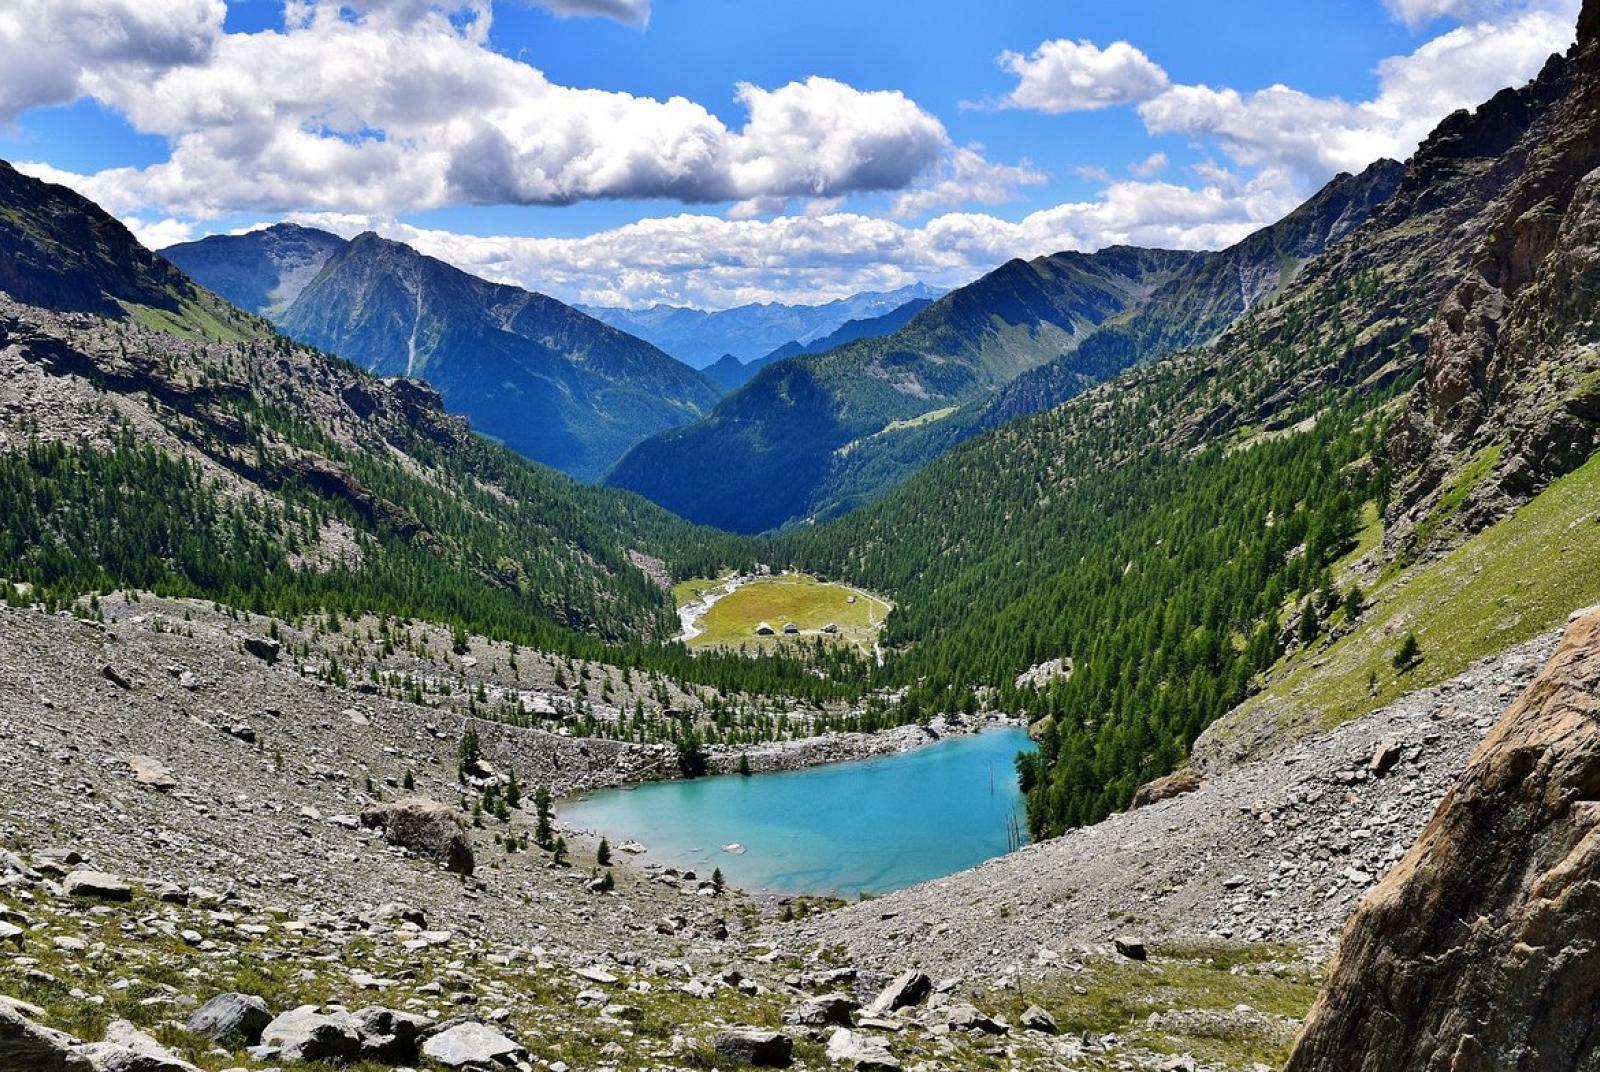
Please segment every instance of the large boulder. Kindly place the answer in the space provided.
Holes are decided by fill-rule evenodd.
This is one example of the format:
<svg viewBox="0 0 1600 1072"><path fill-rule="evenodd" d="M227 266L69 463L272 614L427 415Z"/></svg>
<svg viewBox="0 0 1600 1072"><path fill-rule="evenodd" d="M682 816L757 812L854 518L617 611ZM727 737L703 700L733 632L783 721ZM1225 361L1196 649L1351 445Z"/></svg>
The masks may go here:
<svg viewBox="0 0 1600 1072"><path fill-rule="evenodd" d="M422 797L408 797L395 802L375 804L361 812L361 822L368 827L381 829L387 841L421 855L443 862L449 870L471 876L476 866L471 846L461 822L453 809L441 803Z"/></svg>
<svg viewBox="0 0 1600 1072"><path fill-rule="evenodd" d="M91 1066L86 1058L75 1049L75 1040L69 1035L34 1023L10 1002L0 1002L0 1069L28 1070L32 1072L91 1072Z"/></svg>
<svg viewBox="0 0 1600 1072"><path fill-rule="evenodd" d="M306 1005L281 1014L264 1028L261 1035L261 1045L276 1048L278 1058L286 1062L303 1061L347 1062L360 1056L360 1038L351 1020L344 1015L332 1016L319 1013L316 1006Z"/></svg>
<svg viewBox="0 0 1600 1072"><path fill-rule="evenodd" d="M159 1044L155 1039L123 1020L114 1020L107 1027L104 1041L83 1047L82 1052L96 1072L202 1072L194 1065L181 1059Z"/></svg>
<svg viewBox="0 0 1600 1072"><path fill-rule="evenodd" d="M1199 774L1193 768L1186 768L1171 774L1157 778L1139 787L1135 793L1130 804L1130 810L1136 809L1193 792L1200 788L1201 782Z"/></svg>
<svg viewBox="0 0 1600 1072"><path fill-rule="evenodd" d="M249 654L268 663L276 662L281 652L281 643L276 639L254 635L243 635L241 639L244 650Z"/></svg>
<svg viewBox="0 0 1600 1072"><path fill-rule="evenodd" d="M848 995L840 993L831 993L809 997L783 1014L785 1022L801 1026L850 1025L853 1012L859 1008L859 1003Z"/></svg>
<svg viewBox="0 0 1600 1072"><path fill-rule="evenodd" d="M718 1033L713 1040L713 1047L718 1055L730 1060L759 1067L787 1067L793 1060L793 1040L781 1032L754 1027L734 1026Z"/></svg>
<svg viewBox="0 0 1600 1072"><path fill-rule="evenodd" d="M223 1044L237 1046L251 1046L259 1043L263 1030L273 1021L273 1016L265 1002L258 996L234 993L225 993L214 996L189 1017L186 1024L187 1030Z"/></svg>
<svg viewBox="0 0 1600 1072"><path fill-rule="evenodd" d="M85 870L70 872L63 880L63 889L69 896L93 898L111 901L124 902L132 900L132 886L125 880L109 873Z"/></svg>
<svg viewBox="0 0 1600 1072"><path fill-rule="evenodd" d="M909 968L891 981L866 1008L867 1015L875 1017L884 1015L902 1008L916 1005L926 999L932 990L932 981L924 972Z"/></svg>
<svg viewBox="0 0 1600 1072"><path fill-rule="evenodd" d="M496 1029L480 1023L468 1021L454 1025L426 1039L422 1048L423 1055L434 1061L447 1067L473 1070L490 1069L515 1063L525 1052L522 1047Z"/></svg>
<svg viewBox="0 0 1600 1072"><path fill-rule="evenodd" d="M1408 854L1367 897L1348 923L1327 983L1287 1064L1288 1072L1500 1072L1563 1072L1600 1067L1600 1033L1593 1029L1600 1000L1600 943L1595 939L1600 910L1600 610L1576 616L1554 656L1483 742Z"/></svg>

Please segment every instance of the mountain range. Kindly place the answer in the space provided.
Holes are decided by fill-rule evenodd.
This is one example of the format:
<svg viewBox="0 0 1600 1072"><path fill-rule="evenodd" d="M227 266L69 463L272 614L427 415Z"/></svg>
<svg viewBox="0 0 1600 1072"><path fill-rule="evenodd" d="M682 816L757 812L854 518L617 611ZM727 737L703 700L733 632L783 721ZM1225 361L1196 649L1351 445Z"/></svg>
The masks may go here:
<svg viewBox="0 0 1600 1072"><path fill-rule="evenodd" d="M803 519L826 519L862 503L955 444L1008 418L1046 408L1131 366L1179 347L1203 342L1288 283L1308 258L1361 223L1394 190L1403 168L1393 161L1379 161L1359 176L1341 175L1290 216L1218 254L1114 247L1089 254L1071 252L1008 264L935 302L895 332L784 363L727 397L701 422L660 434L630 450L606 480L638 492L686 517L736 531L755 532Z"/></svg>
<svg viewBox="0 0 1600 1072"><path fill-rule="evenodd" d="M821 353L850 342L889 334L903 326L933 301L928 298L914 298L882 315L847 322L828 334L806 343L791 341L763 356L742 362L731 354L725 354L716 362L702 370L706 376L728 391L734 390L748 382L763 368L778 361L807 354Z"/></svg>
<svg viewBox="0 0 1600 1072"><path fill-rule="evenodd" d="M815 305L755 303L711 311L659 303L642 309L586 305L577 307L592 316L650 342L693 367L704 368L729 355L741 362L754 362L789 344L804 346L843 327L847 322L883 316L911 301L936 299L942 292L925 284L915 283L887 292L869 291Z"/></svg>
<svg viewBox="0 0 1600 1072"><path fill-rule="evenodd" d="M188 1069L326 1055L375 1067L671 1061L702 1067L806 1065L1097 1066L1566 1072L1597 1066L1594 906L1600 714L1600 0L1585 0L1575 45L1526 83L1444 119L1407 159L1340 176L1290 216L1221 252L1113 248L1011 261L879 334L773 360L700 419L635 445L595 487L476 433L478 423L547 413L569 439L625 410L668 369L713 389L664 352L540 295L475 279L395 243L285 227L155 254L87 198L0 166L0 689L5 699L0 928L0 1060L21 1051L23 1067ZM1037 743L1015 761L1033 846L972 871L865 901L744 899L720 874L644 863L550 814L550 801L605 786L869 754L1021 719ZM816 640L755 656L681 645L674 584L789 570L846 581L892 606L869 652ZM574 396L569 408L536 408L533 388ZM628 488L731 530L695 525Z"/></svg>
<svg viewBox="0 0 1600 1072"><path fill-rule="evenodd" d="M266 316L291 337L350 359L377 374L421 377L438 389L449 408L470 418L475 428L527 456L585 480L595 480L629 447L651 433L692 421L710 409L720 392L714 384L649 344L541 294L481 279L370 232L349 240L309 228L283 224L243 234L215 236L165 249L163 255L197 280L241 307Z"/></svg>

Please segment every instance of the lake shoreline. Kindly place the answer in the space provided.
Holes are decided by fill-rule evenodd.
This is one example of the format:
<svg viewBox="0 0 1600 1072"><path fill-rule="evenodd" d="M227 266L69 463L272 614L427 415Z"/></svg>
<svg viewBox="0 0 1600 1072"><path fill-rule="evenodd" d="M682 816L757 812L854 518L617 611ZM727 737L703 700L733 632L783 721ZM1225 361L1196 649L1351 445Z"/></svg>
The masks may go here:
<svg viewBox="0 0 1600 1072"><path fill-rule="evenodd" d="M708 749L708 775L738 774L741 756L746 758L751 775L792 771L900 754L936 744L947 739L969 736L990 729L1027 727L1025 721L1019 718L990 713L968 716L959 714L935 716L926 723L913 723L877 731L833 733L791 740L762 742L746 746L718 745Z"/></svg>
<svg viewBox="0 0 1600 1072"><path fill-rule="evenodd" d="M1024 728L1014 719L970 718L953 725L908 726L878 734L838 735L789 744L831 744L822 763L813 751L785 747L751 759L752 771L782 778L743 778L734 773L738 751L717 775L602 790L567 801L559 814L564 834L587 843L609 838L614 866L654 881L691 881L704 886L713 869L721 868L728 886L765 903L788 898L873 895L953 873L1016 847L1013 837L1025 839L1012 757L1029 745Z"/></svg>

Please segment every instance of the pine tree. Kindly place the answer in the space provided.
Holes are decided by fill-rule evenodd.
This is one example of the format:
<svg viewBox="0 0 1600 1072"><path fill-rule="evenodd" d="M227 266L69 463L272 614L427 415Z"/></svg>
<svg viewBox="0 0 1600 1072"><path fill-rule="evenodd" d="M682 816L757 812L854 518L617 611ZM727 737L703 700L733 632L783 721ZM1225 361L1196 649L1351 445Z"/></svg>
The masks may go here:
<svg viewBox="0 0 1600 1072"><path fill-rule="evenodd" d="M1421 651L1419 642L1414 631L1408 631L1399 648L1392 659L1392 663L1395 669L1403 673L1408 671L1421 661Z"/></svg>
<svg viewBox="0 0 1600 1072"><path fill-rule="evenodd" d="M609 843L603 836L597 848L596 855L596 862L599 866L604 867L609 866L611 859L611 853Z"/></svg>

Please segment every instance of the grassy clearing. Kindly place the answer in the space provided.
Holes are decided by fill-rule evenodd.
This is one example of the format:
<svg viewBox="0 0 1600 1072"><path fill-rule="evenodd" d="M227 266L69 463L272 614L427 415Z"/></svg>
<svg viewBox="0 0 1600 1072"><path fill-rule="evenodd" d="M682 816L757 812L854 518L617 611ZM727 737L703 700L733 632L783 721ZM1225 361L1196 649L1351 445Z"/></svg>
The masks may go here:
<svg viewBox="0 0 1600 1072"><path fill-rule="evenodd" d="M1191 1054L1208 1068L1248 1069L1260 1064L1281 1068L1296 1029L1317 996L1319 981L1298 950L1283 946L1185 943L1156 946L1147 962L1108 958L1085 960L1083 972L1063 974L1042 985L1013 994L1013 1018L1034 1002L1050 1011L1064 1033L1117 1034L1127 1044L1166 1054Z"/></svg>
<svg viewBox="0 0 1600 1072"><path fill-rule="evenodd" d="M1363 715L1415 689L1439 683L1463 671L1474 660L1506 650L1560 624L1575 609L1600 602L1600 523L1595 516L1600 497L1600 456L1555 483L1511 517L1481 533L1445 557L1394 578L1379 588L1358 629L1329 646L1287 661L1266 690L1229 718L1248 721L1266 708L1312 731ZM1390 663L1406 632L1415 631L1421 646L1422 663L1403 673Z"/></svg>
<svg viewBox="0 0 1600 1072"><path fill-rule="evenodd" d="M849 643L870 654L891 604L868 593L799 573L751 579L730 594L719 598L697 623L702 632L689 642L694 648L771 648L786 644L812 644L819 636L831 643ZM680 583L673 592L682 604L725 582L696 579ZM755 630L764 621L777 631L773 637L757 637ZM790 622L802 630L798 636L785 636L781 630ZM820 631L829 624L837 625L838 634L826 635Z"/></svg>

